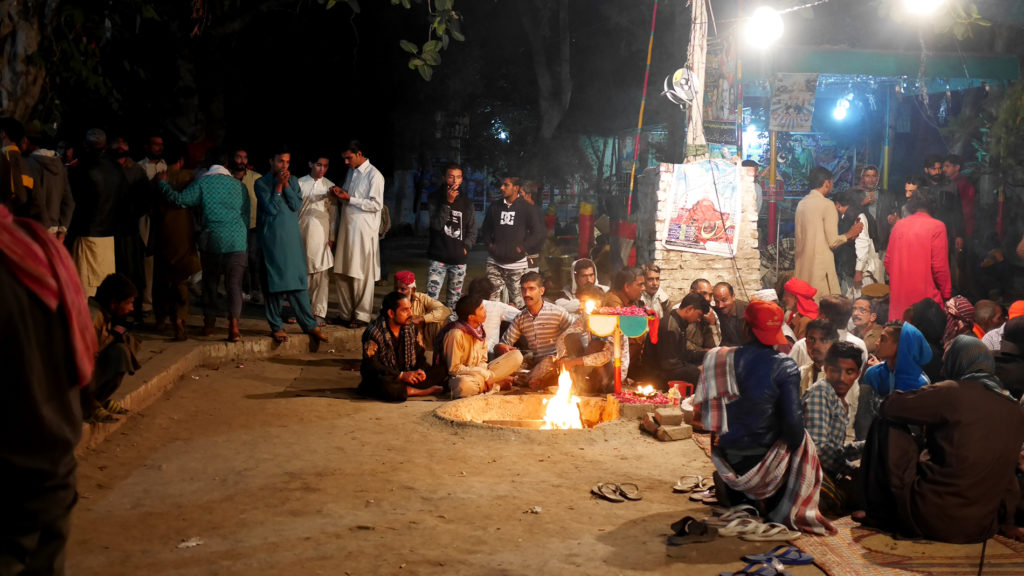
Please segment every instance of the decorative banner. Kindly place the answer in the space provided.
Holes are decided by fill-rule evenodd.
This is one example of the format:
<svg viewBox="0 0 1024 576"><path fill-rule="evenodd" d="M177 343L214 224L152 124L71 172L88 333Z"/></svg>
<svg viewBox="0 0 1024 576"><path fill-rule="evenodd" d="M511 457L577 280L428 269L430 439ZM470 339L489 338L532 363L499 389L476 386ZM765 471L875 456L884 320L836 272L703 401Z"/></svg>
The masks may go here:
<svg viewBox="0 0 1024 576"><path fill-rule="evenodd" d="M811 128L818 74L810 74L778 73L774 75L770 115L769 129L774 131L789 132L810 132Z"/></svg>
<svg viewBox="0 0 1024 576"><path fill-rule="evenodd" d="M741 220L742 190L749 188L748 192L753 195L752 182L748 177L741 186L738 165L724 160L712 160L675 166L674 177L668 199L670 208L669 219L663 245L668 249L732 257L737 252L739 225Z"/></svg>

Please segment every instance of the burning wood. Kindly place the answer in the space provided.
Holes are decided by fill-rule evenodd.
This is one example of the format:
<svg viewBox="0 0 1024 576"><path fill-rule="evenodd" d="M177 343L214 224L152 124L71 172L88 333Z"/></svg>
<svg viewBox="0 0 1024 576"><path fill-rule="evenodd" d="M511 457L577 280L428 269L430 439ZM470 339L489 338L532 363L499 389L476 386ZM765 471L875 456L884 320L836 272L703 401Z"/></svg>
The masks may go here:
<svg viewBox="0 0 1024 576"><path fill-rule="evenodd" d="M580 398L572 394L573 383L569 372L563 369L558 378L558 390L553 397L544 401L546 408L544 419L544 424L541 429L583 429L579 406Z"/></svg>

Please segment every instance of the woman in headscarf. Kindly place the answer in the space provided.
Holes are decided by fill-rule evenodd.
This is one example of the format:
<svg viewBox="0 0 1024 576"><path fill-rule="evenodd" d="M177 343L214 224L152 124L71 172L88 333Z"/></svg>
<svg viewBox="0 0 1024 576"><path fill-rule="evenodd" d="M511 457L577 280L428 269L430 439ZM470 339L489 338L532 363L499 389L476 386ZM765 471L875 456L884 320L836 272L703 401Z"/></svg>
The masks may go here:
<svg viewBox="0 0 1024 576"><path fill-rule="evenodd" d="M976 338L960 335L952 341L943 361L943 369L951 379L908 392L894 392L879 408L880 419L873 425L866 444L861 473L866 505L864 522L911 538L920 537L952 543L983 542L1002 528L1006 533L1013 533L1013 512L1019 494L1015 472L1024 436L1024 409L1008 395L994 374L994 362L990 351ZM907 426L923 426L928 455L924 458Z"/></svg>
<svg viewBox="0 0 1024 576"><path fill-rule="evenodd" d="M783 306L785 313L784 322L793 329L797 341L802 339L807 325L818 317L819 309L818 303L814 300L817 290L808 283L795 277L790 279L784 284L783 301Z"/></svg>
<svg viewBox="0 0 1024 576"><path fill-rule="evenodd" d="M945 310L947 317L946 327L943 336L943 343L945 348L948 349L951 343L958 335L971 334L974 324L975 308L967 299L962 296L955 296L945 303Z"/></svg>

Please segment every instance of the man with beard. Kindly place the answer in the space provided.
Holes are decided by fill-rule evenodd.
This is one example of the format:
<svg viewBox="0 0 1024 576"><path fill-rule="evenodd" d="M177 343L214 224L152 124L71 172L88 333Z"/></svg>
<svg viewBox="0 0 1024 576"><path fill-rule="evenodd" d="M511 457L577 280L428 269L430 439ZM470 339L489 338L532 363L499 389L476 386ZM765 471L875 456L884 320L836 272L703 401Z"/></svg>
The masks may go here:
<svg viewBox="0 0 1024 576"><path fill-rule="evenodd" d="M376 320L369 324L362 335L362 359L360 369L362 379L358 387L359 393L389 402L404 402L408 397L433 395L444 389L428 378L425 352L419 342L411 321L412 313L409 298L395 291L384 296L380 313Z"/></svg>
<svg viewBox="0 0 1024 576"><path fill-rule="evenodd" d="M246 150L239 148L233 152L231 166L232 173L242 173L241 181L248 191L251 205L251 211L248 224L247 253L247 267L243 285L243 293L254 303L258 304L260 300L259 296L262 290L261 279L264 267L257 226L258 204L255 193L255 182L261 178L262 174L249 169L249 158Z"/></svg>
<svg viewBox="0 0 1024 576"><path fill-rule="evenodd" d="M953 290L959 293L964 289L961 284L962 274L958 260L964 249L965 227L965 216L962 202L957 189L957 185L946 178L943 172L943 158L935 153L924 158L924 170L928 186L930 205L929 215L943 223L946 227L949 268Z"/></svg>

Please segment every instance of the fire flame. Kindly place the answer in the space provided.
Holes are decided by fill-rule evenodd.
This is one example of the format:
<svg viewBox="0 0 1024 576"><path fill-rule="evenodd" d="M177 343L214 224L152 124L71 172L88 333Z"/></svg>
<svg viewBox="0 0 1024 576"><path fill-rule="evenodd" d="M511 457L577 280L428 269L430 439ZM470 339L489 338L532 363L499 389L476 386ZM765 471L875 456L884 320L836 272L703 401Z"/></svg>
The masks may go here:
<svg viewBox="0 0 1024 576"><path fill-rule="evenodd" d="M544 418L544 424L540 429L582 429L583 427L578 406L580 398L572 394L572 382L569 372L563 369L558 378L558 390L554 397L543 400L546 407Z"/></svg>
<svg viewBox="0 0 1024 576"><path fill-rule="evenodd" d="M591 300L587 300L585 304L585 309L587 314L592 314L596 306L595 302Z"/></svg>
<svg viewBox="0 0 1024 576"><path fill-rule="evenodd" d="M642 385L637 387L636 392L637 395L646 397L655 395L655 390L653 385Z"/></svg>

